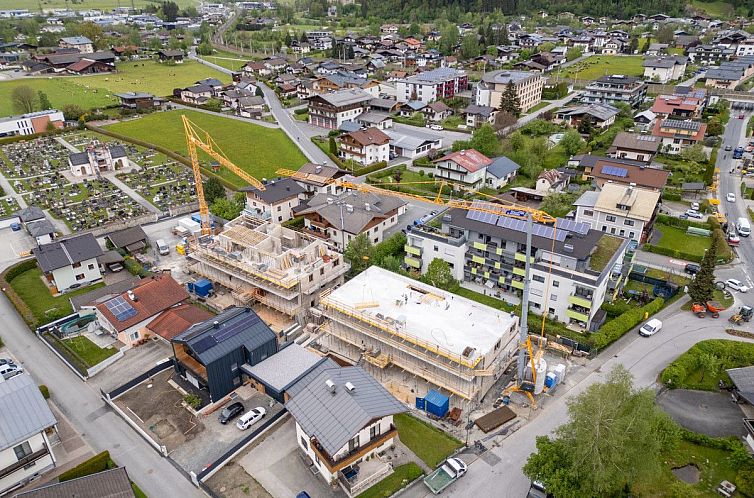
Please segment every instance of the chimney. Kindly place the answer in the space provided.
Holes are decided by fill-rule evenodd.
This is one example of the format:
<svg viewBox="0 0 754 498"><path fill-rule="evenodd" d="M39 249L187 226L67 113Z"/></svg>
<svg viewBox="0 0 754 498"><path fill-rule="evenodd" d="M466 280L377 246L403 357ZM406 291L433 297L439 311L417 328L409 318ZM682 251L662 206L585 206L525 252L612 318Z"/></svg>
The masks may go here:
<svg viewBox="0 0 754 498"><path fill-rule="evenodd" d="M369 203L365 203L365 210L367 211L371 211L371 207Z"/></svg>
<svg viewBox="0 0 754 498"><path fill-rule="evenodd" d="M220 325L218 321L214 321L213 324L213 328L218 329Z"/></svg>
<svg viewBox="0 0 754 498"><path fill-rule="evenodd" d="M351 382L346 382L345 385L346 390L351 394L353 394L354 393L356 388L355 387Z"/></svg>
<svg viewBox="0 0 754 498"><path fill-rule="evenodd" d="M334 382L330 379L327 379L325 382L327 388L331 394L335 394L336 390L336 386Z"/></svg>
<svg viewBox="0 0 754 498"><path fill-rule="evenodd" d="M138 301L138 297L136 296L132 290L128 290L127 293L128 296L130 300L136 302Z"/></svg>

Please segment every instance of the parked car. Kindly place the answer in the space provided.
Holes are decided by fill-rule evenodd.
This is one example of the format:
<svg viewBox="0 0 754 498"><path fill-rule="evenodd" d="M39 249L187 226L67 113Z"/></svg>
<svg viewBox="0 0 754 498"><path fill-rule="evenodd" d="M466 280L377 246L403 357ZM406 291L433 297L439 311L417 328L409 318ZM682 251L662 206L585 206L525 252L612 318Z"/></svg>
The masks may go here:
<svg viewBox="0 0 754 498"><path fill-rule="evenodd" d="M262 407L258 407L250 410L241 416L237 422L237 427L241 430L245 430L253 425L264 417L267 411Z"/></svg>
<svg viewBox="0 0 754 498"><path fill-rule="evenodd" d="M742 113L740 114L739 114L738 118L740 119L744 119L745 117L746 116Z"/></svg>
<svg viewBox="0 0 754 498"><path fill-rule="evenodd" d="M740 242L740 238L736 232L734 231L729 231L727 235L727 241L730 245L734 246L738 246Z"/></svg>
<svg viewBox="0 0 754 498"><path fill-rule="evenodd" d="M553 495L547 492L544 484L538 481L532 481L528 492L526 498L552 498Z"/></svg>
<svg viewBox="0 0 754 498"><path fill-rule="evenodd" d="M435 131L442 131L444 128L440 125L434 124L430 126L430 130L431 129Z"/></svg>
<svg viewBox="0 0 754 498"><path fill-rule="evenodd" d="M22 228L20 223L14 222L15 223L11 223L10 227L12 230L13 231L20 231L21 229Z"/></svg>
<svg viewBox="0 0 754 498"><path fill-rule="evenodd" d="M687 263L684 270L687 274L691 275L695 275L700 271L701 267L699 264L693 263Z"/></svg>
<svg viewBox="0 0 754 498"><path fill-rule="evenodd" d="M14 376L24 372L23 368L17 365L11 363L7 363L4 365L0 365L0 375L6 380Z"/></svg>
<svg viewBox="0 0 754 498"><path fill-rule="evenodd" d="M640 328L639 334L645 337L651 336L661 330L663 323L658 319L651 319Z"/></svg>
<svg viewBox="0 0 754 498"><path fill-rule="evenodd" d="M745 294L750 289L740 281L732 278L725 281L726 288L727 287Z"/></svg>
<svg viewBox="0 0 754 498"><path fill-rule="evenodd" d="M169 247L166 242L162 239L157 239L155 243L157 247L158 251L160 255L165 255L169 254L170 250Z"/></svg>
<svg viewBox="0 0 754 498"><path fill-rule="evenodd" d="M239 402L235 402L225 407L221 412L218 419L221 424L227 424L231 420L238 416L244 412L244 408L243 404Z"/></svg>
<svg viewBox="0 0 754 498"><path fill-rule="evenodd" d="M0 366L8 364L13 365L15 366L15 362L11 359L4 358L0 358Z"/></svg>
<svg viewBox="0 0 754 498"><path fill-rule="evenodd" d="M704 217L701 212L698 211L693 209L689 209L684 213L688 218L703 219L703 216Z"/></svg>
<svg viewBox="0 0 754 498"><path fill-rule="evenodd" d="M692 202L691 205L691 209L694 210L698 211L700 207L700 204L697 202Z"/></svg>
<svg viewBox="0 0 754 498"><path fill-rule="evenodd" d="M724 148L725 151L730 151L732 150L732 146L730 145L726 145Z"/></svg>
<svg viewBox="0 0 754 498"><path fill-rule="evenodd" d="M735 193L731 192L730 192L726 194L726 200L729 202L734 202L736 201L736 197Z"/></svg>
<svg viewBox="0 0 754 498"><path fill-rule="evenodd" d="M311 498L311 496L305 491L300 491L296 496L296 498Z"/></svg>

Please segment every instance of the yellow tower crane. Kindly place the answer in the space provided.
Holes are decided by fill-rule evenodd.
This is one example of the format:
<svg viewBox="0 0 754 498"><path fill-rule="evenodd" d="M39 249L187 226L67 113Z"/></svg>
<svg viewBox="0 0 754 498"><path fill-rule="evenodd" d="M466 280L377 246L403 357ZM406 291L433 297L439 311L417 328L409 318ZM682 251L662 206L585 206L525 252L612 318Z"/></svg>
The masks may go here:
<svg viewBox="0 0 754 498"><path fill-rule="evenodd" d="M285 169L277 169L277 174L303 181L311 180L324 185L333 185L362 192L398 197L405 199L431 203L448 208L456 208L464 210L482 212L527 221L527 230L524 287L522 294L522 314L519 325L519 352L517 368L517 384L505 390L504 395L514 391L523 392L536 407L536 401L532 393L537 377L536 366L543 353L540 340L538 350L534 353L531 340L528 333L528 304L529 296L531 241L533 222L551 225L557 230L557 219L543 211L515 204L502 204L497 202L457 199L444 199L441 194L445 182L436 182L440 186L438 194L432 198L419 195L384 189L376 186L342 179L337 179ZM548 309L552 262L548 261L549 269L544 309ZM523 381L528 357L532 373L532 382ZM544 336L545 316L543 313L540 335ZM555 233L552 239L552 249L554 252Z"/></svg>
<svg viewBox="0 0 754 498"><path fill-rule="evenodd" d="M209 235L211 231L211 223L208 206L204 194L200 165L197 148L205 152L223 166L259 190L265 190L265 186L258 180L231 162L209 134L187 118L187 116L181 115L184 127L188 150L193 172L201 220L202 235Z"/></svg>

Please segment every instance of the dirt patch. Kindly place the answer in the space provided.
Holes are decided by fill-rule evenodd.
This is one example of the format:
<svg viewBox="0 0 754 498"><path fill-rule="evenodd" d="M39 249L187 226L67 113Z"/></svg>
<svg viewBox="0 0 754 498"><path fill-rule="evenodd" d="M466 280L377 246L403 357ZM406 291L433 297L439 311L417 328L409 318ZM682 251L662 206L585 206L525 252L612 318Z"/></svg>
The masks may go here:
<svg viewBox="0 0 754 498"><path fill-rule="evenodd" d="M207 483L214 493L223 498L245 498L249 497L258 498L272 498L272 496L252 477L239 465L233 461L231 461L209 479Z"/></svg>
<svg viewBox="0 0 754 498"><path fill-rule="evenodd" d="M700 479L700 470L696 465L690 464L682 467L672 469L672 473L673 473L675 477L684 482L692 485L698 483Z"/></svg>
<svg viewBox="0 0 754 498"><path fill-rule="evenodd" d="M170 451L184 443L193 439L204 430L204 425L190 412L182 406L183 395L167 382L176 374L173 370L169 369L154 376L151 380L145 381L118 398L116 402L126 413L135 415L139 418L132 417L137 423Z"/></svg>

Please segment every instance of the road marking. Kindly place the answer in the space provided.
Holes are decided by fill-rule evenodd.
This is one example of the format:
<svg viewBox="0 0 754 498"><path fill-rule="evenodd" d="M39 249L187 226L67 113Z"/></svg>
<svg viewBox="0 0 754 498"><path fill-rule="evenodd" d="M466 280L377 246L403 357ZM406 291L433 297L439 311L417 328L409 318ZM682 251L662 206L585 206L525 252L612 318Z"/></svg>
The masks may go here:
<svg viewBox="0 0 754 498"><path fill-rule="evenodd" d="M673 259L668 259L668 262L679 266L684 266L687 264L683 261L681 261Z"/></svg>

